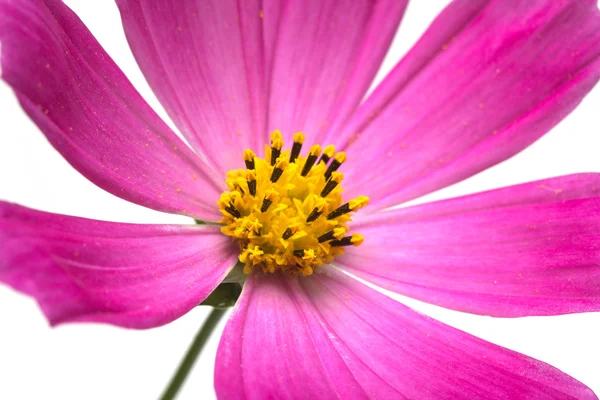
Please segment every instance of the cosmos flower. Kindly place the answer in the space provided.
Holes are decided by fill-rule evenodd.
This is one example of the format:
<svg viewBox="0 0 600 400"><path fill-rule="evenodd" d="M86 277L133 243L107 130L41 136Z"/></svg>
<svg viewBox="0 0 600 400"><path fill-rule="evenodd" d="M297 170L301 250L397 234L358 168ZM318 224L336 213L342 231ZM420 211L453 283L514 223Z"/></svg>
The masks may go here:
<svg viewBox="0 0 600 400"><path fill-rule="evenodd" d="M35 298L52 325L67 322L103 322L130 328L152 328L175 320L205 300L239 262L244 264L244 288L220 341L214 382L219 398L558 398L597 398L590 389L552 366L484 341L422 315L359 282L353 275L395 292L455 310L499 317L550 315L600 310L600 174L588 173L563 176L417 206L388 209L460 181L513 156L537 140L574 109L600 77L600 14L594 0L454 0L372 94L362 101L401 20L406 0L203 1L183 0L117 0L128 41L147 80L190 147L154 113L78 18L58 0L0 0L1 77L13 88L22 107L66 160L92 182L116 196L155 210L185 215L206 223L198 225L143 225L104 222L42 212L4 202L0 203L0 281Z"/></svg>

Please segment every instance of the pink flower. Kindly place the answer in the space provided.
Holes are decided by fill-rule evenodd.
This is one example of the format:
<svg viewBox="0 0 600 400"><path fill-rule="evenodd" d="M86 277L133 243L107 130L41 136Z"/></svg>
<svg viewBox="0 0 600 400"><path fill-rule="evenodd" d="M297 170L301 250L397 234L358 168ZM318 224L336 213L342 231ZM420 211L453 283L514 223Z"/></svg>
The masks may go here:
<svg viewBox="0 0 600 400"><path fill-rule="evenodd" d="M413 207L383 210L463 180L522 151L572 111L600 77L600 13L592 0L455 0L368 99L361 102L403 15L406 0L203 1L183 0L117 0L130 46L148 82L193 149L184 144L152 111L79 19L58 0L0 0L1 77L13 88L21 104L58 151L83 175L110 193L143 206L211 222L225 221L224 236L219 225L141 225L103 222L41 212L0 202L0 281L36 298L51 324L79 321L104 322L131 328L148 328L169 323L203 301L244 256L249 275L221 340L217 358L215 385L219 398L594 398L591 389L547 364L476 338L418 313L365 286L341 270L396 292L456 310L500 317L549 315L600 310L600 175L592 173L569 175ZM323 180L306 183L320 226L310 224L303 208L294 209L290 186L267 193L271 184L256 168L257 200L269 199L269 221L251 218L250 173L226 180L226 172L243 167L245 148L259 153L277 128L289 145L295 132L303 131L306 145L296 164L282 157L283 183L305 184L295 166L305 164L308 146L332 144L343 153L343 202L366 195L371 203L348 220L348 213L336 220L341 230L318 246L315 242L340 200L340 184L319 204ZM301 239L281 239L282 228L306 233L305 248L297 249ZM365 244L340 249L336 244L360 244L359 236L343 236L348 228L363 235ZM292 272L293 260L303 268Z"/></svg>

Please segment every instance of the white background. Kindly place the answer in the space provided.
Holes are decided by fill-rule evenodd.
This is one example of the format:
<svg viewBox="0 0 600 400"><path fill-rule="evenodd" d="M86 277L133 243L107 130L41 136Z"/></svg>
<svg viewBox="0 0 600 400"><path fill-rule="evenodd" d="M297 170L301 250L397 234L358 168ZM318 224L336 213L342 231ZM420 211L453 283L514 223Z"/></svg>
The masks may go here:
<svg viewBox="0 0 600 400"><path fill-rule="evenodd" d="M148 399L157 398L207 313L205 309L197 308L182 318L164 327L145 331L135 331L100 325L65 325L51 330L34 301L0 285L0 399ZM154 223L175 222L189 223L190 219L160 213L125 202L95 187L67 164L23 113L8 87L0 81L0 198L42 210L111 221ZM495 343L521 352L550 363L589 386L600 396L600 313L514 319L499 319L463 314L395 296L411 306L456 327ZM600 171L600 140L598 136L600 125L600 87L597 87L565 121L531 147L510 160L466 181L420 200L430 200L574 172ZM161 116L166 117L142 76L127 46L116 7L112 1L71 0L66 2L75 10L112 57ZM447 1L412 1L377 81L381 79L416 40ZM215 397L212 385L214 360L222 323L182 389L180 399L205 399Z"/></svg>

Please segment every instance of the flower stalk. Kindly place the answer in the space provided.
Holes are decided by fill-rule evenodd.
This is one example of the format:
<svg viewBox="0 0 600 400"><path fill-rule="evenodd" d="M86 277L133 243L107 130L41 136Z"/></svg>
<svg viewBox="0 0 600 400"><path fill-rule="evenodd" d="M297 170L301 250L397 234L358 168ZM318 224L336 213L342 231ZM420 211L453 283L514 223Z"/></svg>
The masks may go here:
<svg viewBox="0 0 600 400"><path fill-rule="evenodd" d="M189 347L185 356L181 362L176 372L173 376L167 388L161 397L161 400L171 400L175 398L180 389L192 368L199 355L218 323L225 313L225 309L221 308L213 308L208 317L205 321L200 330Z"/></svg>

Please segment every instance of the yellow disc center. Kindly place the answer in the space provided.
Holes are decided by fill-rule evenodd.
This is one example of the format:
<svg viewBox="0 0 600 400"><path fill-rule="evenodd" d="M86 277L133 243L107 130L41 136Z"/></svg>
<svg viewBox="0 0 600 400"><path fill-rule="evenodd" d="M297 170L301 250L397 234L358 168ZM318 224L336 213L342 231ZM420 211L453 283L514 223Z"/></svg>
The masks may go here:
<svg viewBox="0 0 600 400"><path fill-rule="evenodd" d="M351 212L358 210L368 203L368 197L360 196L346 203L342 202L342 174L337 171L346 159L345 152L335 153L334 146L327 146L323 151L319 145L312 146L306 156L300 154L305 139L302 133L295 134L292 150L283 150L282 134L276 130L271 137L271 146L266 146L265 158L260 158L251 150L244 151L244 159L247 168L229 171L226 180L229 190L221 195L218 204L223 215L221 231L225 234L238 239L241 251L239 258L244 265L244 272L248 274L257 268L266 273L280 271L294 275L311 275L316 268L329 263L337 256L343 254L344 246L361 244L364 238L358 234L347 235Z"/></svg>

